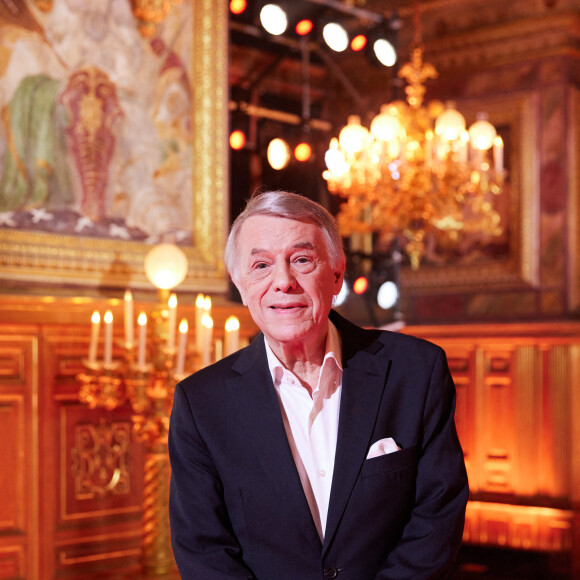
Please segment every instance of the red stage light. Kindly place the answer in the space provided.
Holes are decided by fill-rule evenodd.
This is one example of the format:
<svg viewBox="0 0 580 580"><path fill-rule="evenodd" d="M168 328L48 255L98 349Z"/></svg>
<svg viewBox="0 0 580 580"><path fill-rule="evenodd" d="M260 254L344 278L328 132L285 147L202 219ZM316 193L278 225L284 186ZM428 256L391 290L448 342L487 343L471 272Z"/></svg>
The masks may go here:
<svg viewBox="0 0 580 580"><path fill-rule="evenodd" d="M365 47L367 43L367 39L363 34L359 34L352 39L351 44L351 49L354 51L360 51L365 48Z"/></svg>
<svg viewBox="0 0 580 580"><path fill-rule="evenodd" d="M240 130L234 130L230 135L229 142L231 147L236 150L240 150L244 147L246 140L245 134Z"/></svg>
<svg viewBox="0 0 580 580"><path fill-rule="evenodd" d="M247 7L247 3L246 0L231 0L230 5L230 11L234 14L240 14L244 12Z"/></svg>
<svg viewBox="0 0 580 580"><path fill-rule="evenodd" d="M355 294L360 295L364 293L368 289L369 283L367 278L363 276L357 278L353 284L353 290Z"/></svg>
<svg viewBox="0 0 580 580"><path fill-rule="evenodd" d="M308 34L312 31L313 27L313 22L307 19L303 19L296 24L295 30L297 34L303 36Z"/></svg>
<svg viewBox="0 0 580 580"><path fill-rule="evenodd" d="M312 151L311 146L307 143L301 143L296 146L294 152L295 158L299 161L303 162L309 160L311 156Z"/></svg>

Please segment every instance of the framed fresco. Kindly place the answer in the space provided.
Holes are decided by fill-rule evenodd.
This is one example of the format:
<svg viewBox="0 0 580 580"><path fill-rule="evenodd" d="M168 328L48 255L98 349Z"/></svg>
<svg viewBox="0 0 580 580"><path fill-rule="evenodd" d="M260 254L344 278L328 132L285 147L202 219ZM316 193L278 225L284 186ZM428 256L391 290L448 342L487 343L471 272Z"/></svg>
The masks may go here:
<svg viewBox="0 0 580 580"><path fill-rule="evenodd" d="M228 224L227 2L208 0L108 0L101 2L72 2L65 0L0 1L0 287L27 290L38 287L91 291L120 288L153 290L143 271L144 256L157 242L177 243L187 255L190 271L179 292L224 292L228 285L222 255Z"/></svg>
<svg viewBox="0 0 580 580"><path fill-rule="evenodd" d="M405 267L401 273L401 282L405 292L412 295L444 293L449 290L463 292L536 287L539 282L539 167L536 148L536 119L539 105L537 95L529 93L519 93L482 101L459 101L456 108L464 114L468 126L475 120L478 112L486 111L489 120L498 130L504 141L507 175L503 192L493 200L494 207L501 217L502 232L500 236L479 236L473 233L467 236L460 247L445 248L434 244L429 248L419 269L415 271Z"/></svg>

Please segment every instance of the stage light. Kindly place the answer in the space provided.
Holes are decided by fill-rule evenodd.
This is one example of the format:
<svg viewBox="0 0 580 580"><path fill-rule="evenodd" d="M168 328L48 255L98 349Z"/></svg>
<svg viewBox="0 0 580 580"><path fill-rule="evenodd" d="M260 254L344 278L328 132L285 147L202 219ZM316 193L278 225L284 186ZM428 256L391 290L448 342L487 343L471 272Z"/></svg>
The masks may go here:
<svg viewBox="0 0 580 580"><path fill-rule="evenodd" d="M353 286L353 290L355 294L360 295L365 293L369 287L369 283L368 279L364 276L360 276L354 281Z"/></svg>
<svg viewBox="0 0 580 580"><path fill-rule="evenodd" d="M291 156L290 149L287 143L282 139L276 138L269 142L267 150L267 159L271 167L276 170L284 169L288 164Z"/></svg>
<svg viewBox="0 0 580 580"><path fill-rule="evenodd" d="M294 153L295 158L299 161L302 162L308 161L311 157L312 151L311 147L307 142L303 142L298 144L295 148Z"/></svg>
<svg viewBox="0 0 580 580"><path fill-rule="evenodd" d="M311 32L313 28L313 22L308 19L302 19L296 24L295 29L296 33L301 36L305 36Z"/></svg>
<svg viewBox="0 0 580 580"><path fill-rule="evenodd" d="M234 14L238 15L243 13L247 7L247 3L246 0L231 0L230 3L230 11Z"/></svg>
<svg viewBox="0 0 580 580"><path fill-rule="evenodd" d="M396 285L393 281L385 281L379 288L377 295L377 303L379 307L385 310L393 307L396 303L398 299L399 295L398 289Z"/></svg>
<svg viewBox="0 0 580 580"><path fill-rule="evenodd" d="M367 43L367 39L365 35L363 34L357 34L352 40L350 44L351 49L355 52L358 52L362 50L366 47Z"/></svg>
<svg viewBox="0 0 580 580"><path fill-rule="evenodd" d="M397 59L396 51L392 43L385 38L377 38L372 45L374 55L379 63L386 67L392 67L396 63Z"/></svg>
<svg viewBox="0 0 580 580"><path fill-rule="evenodd" d="M235 150L239 150L243 148L246 142L246 138L244 132L240 130L234 130L230 135L229 142L231 147Z"/></svg>
<svg viewBox="0 0 580 580"><path fill-rule="evenodd" d="M278 4L265 4L260 11L260 21L264 29L272 35L281 35L286 31L288 24L288 18L286 13Z"/></svg>
<svg viewBox="0 0 580 580"><path fill-rule="evenodd" d="M336 22L329 22L324 27L322 33L323 39L330 48L336 52L343 52L349 45L349 37L345 28Z"/></svg>

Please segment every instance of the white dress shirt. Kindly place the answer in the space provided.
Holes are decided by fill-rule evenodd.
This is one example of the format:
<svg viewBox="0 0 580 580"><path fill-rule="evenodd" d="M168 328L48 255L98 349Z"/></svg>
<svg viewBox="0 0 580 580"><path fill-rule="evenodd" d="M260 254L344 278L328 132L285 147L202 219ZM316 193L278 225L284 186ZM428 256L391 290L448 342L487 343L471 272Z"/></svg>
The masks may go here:
<svg viewBox="0 0 580 580"><path fill-rule="evenodd" d="M294 374L283 366L265 340L269 366L278 397L288 439L305 494L315 523L322 541L325 531L334 465L338 429L342 379L341 342L339 334L333 323L329 321L325 355L321 368L318 382L311 395Z"/></svg>

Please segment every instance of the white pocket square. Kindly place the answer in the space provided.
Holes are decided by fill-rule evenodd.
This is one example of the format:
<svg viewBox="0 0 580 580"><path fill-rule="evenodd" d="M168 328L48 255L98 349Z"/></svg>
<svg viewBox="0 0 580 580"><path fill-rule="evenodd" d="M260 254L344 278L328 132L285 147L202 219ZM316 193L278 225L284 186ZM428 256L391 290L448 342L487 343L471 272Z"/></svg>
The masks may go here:
<svg viewBox="0 0 580 580"><path fill-rule="evenodd" d="M367 459L369 459L377 457L395 452L401 449L392 438L388 437L380 440L373 443L368 452Z"/></svg>

